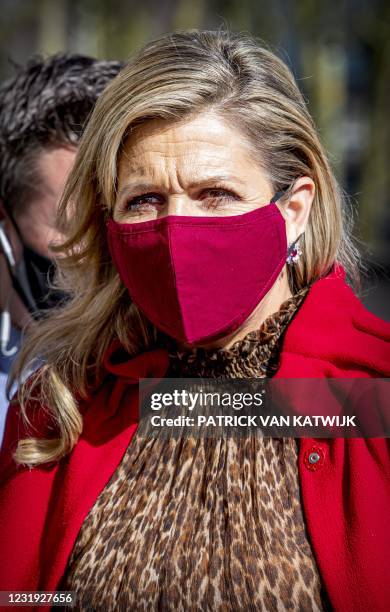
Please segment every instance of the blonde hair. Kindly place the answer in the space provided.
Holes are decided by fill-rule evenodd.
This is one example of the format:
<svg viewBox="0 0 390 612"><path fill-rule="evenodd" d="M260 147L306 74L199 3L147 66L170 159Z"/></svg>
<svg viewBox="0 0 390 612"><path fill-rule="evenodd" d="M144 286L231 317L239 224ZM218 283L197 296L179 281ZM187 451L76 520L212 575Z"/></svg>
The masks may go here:
<svg viewBox="0 0 390 612"><path fill-rule="evenodd" d="M83 424L76 397L85 398L101 376L103 354L116 337L131 355L144 350L155 340L155 330L132 303L111 261L107 244L105 224L110 215L116 197L118 161L124 141L131 130L155 118L175 121L212 108L244 133L275 191L291 187L299 176L311 176L316 188L309 220L302 242L303 256L290 272L289 280L293 290L297 290L328 272L335 261L342 264L351 278L356 278L358 253L351 240L345 212L345 199L335 179L303 97L288 67L276 55L252 38L227 31L189 31L166 35L149 43L136 55L110 84L98 100L80 144L75 164L67 183L59 209L59 227L68 238L58 248L59 283L71 296L65 307L53 312L30 333L18 359L15 375L20 380L22 374L37 357L45 364L25 383L20 384L18 398L24 419L28 422L26 406L34 394L50 413L58 428L59 438L47 440L30 437L19 441L14 457L18 463L33 465L58 460L72 450L82 430Z"/></svg>

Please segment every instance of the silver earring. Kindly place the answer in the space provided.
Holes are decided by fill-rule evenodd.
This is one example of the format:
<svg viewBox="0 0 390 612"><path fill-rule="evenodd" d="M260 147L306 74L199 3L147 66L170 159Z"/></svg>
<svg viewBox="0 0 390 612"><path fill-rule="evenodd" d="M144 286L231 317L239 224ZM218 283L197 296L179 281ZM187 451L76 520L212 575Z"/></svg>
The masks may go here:
<svg viewBox="0 0 390 612"><path fill-rule="evenodd" d="M300 258L302 254L302 251L298 243L300 239L300 236L288 247L286 261L289 265L294 265Z"/></svg>

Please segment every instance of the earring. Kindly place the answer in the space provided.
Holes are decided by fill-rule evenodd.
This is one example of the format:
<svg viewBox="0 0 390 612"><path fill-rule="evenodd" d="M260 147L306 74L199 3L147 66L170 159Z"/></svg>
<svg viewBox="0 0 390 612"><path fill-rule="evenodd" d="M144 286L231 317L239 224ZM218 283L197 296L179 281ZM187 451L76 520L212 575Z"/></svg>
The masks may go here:
<svg viewBox="0 0 390 612"><path fill-rule="evenodd" d="M302 254L302 251L298 243L300 239L300 236L288 247L286 261L289 265L293 265L298 261Z"/></svg>

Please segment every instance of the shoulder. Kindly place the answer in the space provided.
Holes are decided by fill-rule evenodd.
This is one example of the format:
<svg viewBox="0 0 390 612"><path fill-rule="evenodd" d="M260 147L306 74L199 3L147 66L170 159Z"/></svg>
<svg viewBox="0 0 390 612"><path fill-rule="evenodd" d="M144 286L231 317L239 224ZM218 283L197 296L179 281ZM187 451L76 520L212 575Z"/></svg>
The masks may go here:
<svg viewBox="0 0 390 612"><path fill-rule="evenodd" d="M127 417L133 418L138 405L136 401L139 380L143 378L152 378L164 376L168 363L168 353L160 349L146 352L136 356L128 355L119 342L115 340L106 352L103 363L103 373L99 383L89 388L87 397L82 397L76 392L72 393L83 421L83 435L95 440L106 438L111 433L120 429ZM56 438L60 436L53 412L43 399L45 394L41 393L41 384L37 384L26 403L23 411L16 394L8 407L3 440L0 450L0 481L23 468L16 465L13 456L20 440L32 437L42 439ZM32 385L38 370L25 382ZM127 410L130 394L132 410ZM42 468L46 467L50 464L42 464Z"/></svg>
<svg viewBox="0 0 390 612"><path fill-rule="evenodd" d="M367 310L350 286L346 283L344 270L337 268L332 273L314 283L287 330L283 347L286 353L330 363L344 371L361 371L369 375L390 376L390 324L382 320Z"/></svg>
<svg viewBox="0 0 390 612"><path fill-rule="evenodd" d="M34 390L34 394L26 403L23 410L19 401L17 392L13 397L8 407L5 421L3 438L0 449L0 480L1 482L14 472L24 469L23 466L18 466L13 457L20 440L33 437L47 439L54 437L58 435L52 414L39 398L39 389ZM27 382L31 384L33 376Z"/></svg>

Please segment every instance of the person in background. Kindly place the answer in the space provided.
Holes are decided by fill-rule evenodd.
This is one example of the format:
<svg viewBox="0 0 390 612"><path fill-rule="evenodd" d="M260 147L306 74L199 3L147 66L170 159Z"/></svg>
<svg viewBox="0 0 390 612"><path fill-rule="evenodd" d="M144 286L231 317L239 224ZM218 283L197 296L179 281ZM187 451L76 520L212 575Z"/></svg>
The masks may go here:
<svg viewBox="0 0 390 612"><path fill-rule="evenodd" d="M0 438L1 442L8 399L5 392L7 375L21 345L23 328L32 324L46 311L65 298L64 294L50 287L55 269L50 247L60 236L55 223L58 201L74 160L78 142L84 127L97 99L107 84L122 69L119 61L103 61L77 54L62 53L47 58L35 57L0 86L0 305L1 319L0 334Z"/></svg>

